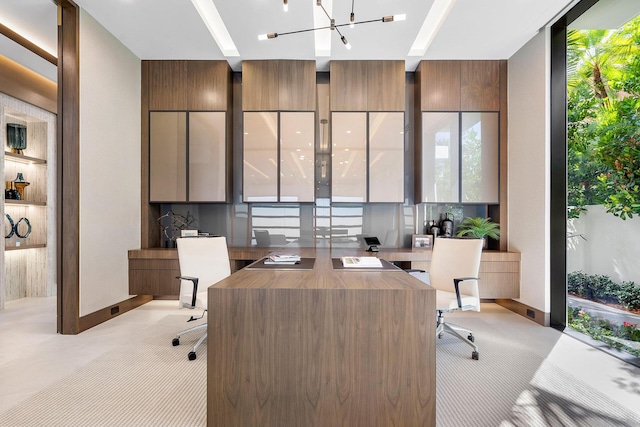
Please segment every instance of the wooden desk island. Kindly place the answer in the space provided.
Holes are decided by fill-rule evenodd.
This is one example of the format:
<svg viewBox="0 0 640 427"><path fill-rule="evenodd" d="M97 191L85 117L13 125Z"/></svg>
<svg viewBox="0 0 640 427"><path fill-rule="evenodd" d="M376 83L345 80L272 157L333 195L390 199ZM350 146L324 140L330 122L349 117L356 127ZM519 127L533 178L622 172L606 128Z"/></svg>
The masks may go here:
<svg viewBox="0 0 640 427"><path fill-rule="evenodd" d="M332 267L330 251L315 250L316 260L312 270L243 269L208 289L207 390L207 426L364 426L435 426L435 291L402 270L337 270Z"/></svg>

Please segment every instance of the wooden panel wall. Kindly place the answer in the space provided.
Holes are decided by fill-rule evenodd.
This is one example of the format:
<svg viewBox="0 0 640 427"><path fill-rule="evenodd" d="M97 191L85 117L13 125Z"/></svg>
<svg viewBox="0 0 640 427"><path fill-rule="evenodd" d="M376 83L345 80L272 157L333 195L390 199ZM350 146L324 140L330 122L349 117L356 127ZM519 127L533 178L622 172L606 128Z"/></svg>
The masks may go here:
<svg viewBox="0 0 640 427"><path fill-rule="evenodd" d="M316 84L315 61L289 60L266 60L262 61L244 61L242 76L242 107L244 111L315 111L316 105Z"/></svg>
<svg viewBox="0 0 640 427"><path fill-rule="evenodd" d="M500 223L502 232L498 247L502 251L506 251L508 246L508 227L507 220L508 194L507 190L508 164L508 149L507 60L496 61L422 61L416 71L416 114L415 118L417 139L421 134L421 111L496 111L500 113L500 205L489 205L488 216ZM416 144L415 153L415 169L418 176L421 172L421 160L420 144ZM416 199L419 200L421 195L420 180L416 179Z"/></svg>
<svg viewBox="0 0 640 427"><path fill-rule="evenodd" d="M1 92L39 107L53 113L57 113L57 84L25 67L1 55L0 56L0 92Z"/></svg>
<svg viewBox="0 0 640 427"><path fill-rule="evenodd" d="M422 61L420 64L416 73L416 83L419 79L420 87L419 95L420 106L419 111L460 111L460 61Z"/></svg>
<svg viewBox="0 0 640 427"><path fill-rule="evenodd" d="M330 105L331 111L405 111L405 68L404 61L332 61L330 65Z"/></svg>
<svg viewBox="0 0 640 427"><path fill-rule="evenodd" d="M183 110L187 109L187 61L147 61L148 65L149 80L147 82L149 90L149 110Z"/></svg>
<svg viewBox="0 0 640 427"><path fill-rule="evenodd" d="M462 61L460 72L460 106L462 111L500 111L500 61ZM506 80L503 84L507 84Z"/></svg>
<svg viewBox="0 0 640 427"><path fill-rule="evenodd" d="M367 97L368 90L367 73L368 68L366 61L331 61L330 66L330 107L331 111L367 111L368 102Z"/></svg>
<svg viewBox="0 0 640 427"><path fill-rule="evenodd" d="M200 60L190 61L158 60L146 61L141 62L141 244L142 248L160 247L160 229L156 221L160 214L160 204L149 204L149 111L157 110L174 111L200 111L204 110L227 111L230 118L232 107L232 71L226 61ZM227 164L231 163L232 121L228 119L227 128ZM231 188L231 179L227 179L228 195Z"/></svg>
<svg viewBox="0 0 640 427"><path fill-rule="evenodd" d="M315 61L279 61L279 110L302 111L315 111L316 107L316 66Z"/></svg>
<svg viewBox="0 0 640 427"><path fill-rule="evenodd" d="M279 65L278 61L243 61L242 68L242 100L243 110L278 110L279 98L279 82L278 71Z"/></svg>
<svg viewBox="0 0 640 427"><path fill-rule="evenodd" d="M229 107L231 74L231 70L226 61L219 61L198 60L194 61L187 61L187 110L211 110L226 111Z"/></svg>
<svg viewBox="0 0 640 427"><path fill-rule="evenodd" d="M405 66L404 61L367 61L367 111L405 111Z"/></svg>

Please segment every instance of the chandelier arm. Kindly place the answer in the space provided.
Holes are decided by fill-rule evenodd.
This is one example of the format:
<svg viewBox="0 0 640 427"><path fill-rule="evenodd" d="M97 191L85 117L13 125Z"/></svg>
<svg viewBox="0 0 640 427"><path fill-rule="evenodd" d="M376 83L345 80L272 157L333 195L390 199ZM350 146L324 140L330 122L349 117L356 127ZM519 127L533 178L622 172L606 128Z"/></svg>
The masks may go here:
<svg viewBox="0 0 640 427"><path fill-rule="evenodd" d="M331 16L330 16L322 4L318 5L321 7L327 17L330 21L332 20Z"/></svg>
<svg viewBox="0 0 640 427"><path fill-rule="evenodd" d="M369 20L365 21L354 22L353 25L370 23L377 22L382 22L382 18L378 18L378 19ZM341 27L348 26L352 24L350 23L346 23L342 24L336 24L335 26L336 28Z"/></svg>
<svg viewBox="0 0 640 427"><path fill-rule="evenodd" d="M280 36L294 34L308 32L320 30L325 29L330 29L330 26L326 26L324 27L320 27L307 29L301 30L291 31L289 32L277 33L279 37Z"/></svg>

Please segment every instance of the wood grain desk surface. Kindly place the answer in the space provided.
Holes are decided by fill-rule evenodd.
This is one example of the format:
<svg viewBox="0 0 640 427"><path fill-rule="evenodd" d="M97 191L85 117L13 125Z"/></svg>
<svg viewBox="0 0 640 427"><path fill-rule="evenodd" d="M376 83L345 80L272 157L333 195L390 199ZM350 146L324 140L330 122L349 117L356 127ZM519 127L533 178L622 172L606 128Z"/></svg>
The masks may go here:
<svg viewBox="0 0 640 427"><path fill-rule="evenodd" d="M313 270L269 269L257 269L245 268L234 273L226 279L212 286L218 288L252 288L275 289L382 289L417 290L432 289L419 280L400 269L391 270L383 268L376 272L369 268L365 271L356 268L338 270L333 268L332 261L340 252L326 250L316 250Z"/></svg>
<svg viewBox="0 0 640 427"><path fill-rule="evenodd" d="M337 253L329 251L315 251L316 259L312 270L241 269L208 289L207 388L207 426L390 426L435 426L435 290L402 270L358 271L332 268L332 259Z"/></svg>

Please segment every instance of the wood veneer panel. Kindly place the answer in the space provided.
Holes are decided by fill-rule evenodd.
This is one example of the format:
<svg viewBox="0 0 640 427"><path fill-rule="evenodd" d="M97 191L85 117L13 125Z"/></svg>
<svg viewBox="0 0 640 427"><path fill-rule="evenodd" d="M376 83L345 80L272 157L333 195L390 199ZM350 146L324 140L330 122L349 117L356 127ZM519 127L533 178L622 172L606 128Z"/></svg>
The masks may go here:
<svg viewBox="0 0 640 427"><path fill-rule="evenodd" d="M330 270L330 259L317 259L314 272L242 270L209 289L209 305L217 308L208 314L207 414L209 426L250 425L301 425L310 426L333 425L370 426L401 425L435 426L435 316L425 315L435 311L435 292L404 272L359 272Z"/></svg>
<svg viewBox="0 0 640 427"><path fill-rule="evenodd" d="M367 61L331 61L330 66L330 111L367 111L368 104L367 97L368 86L367 75L368 68Z"/></svg>
<svg viewBox="0 0 640 427"><path fill-rule="evenodd" d="M419 66L420 92L420 111L460 111L460 106L461 88L460 84L461 70L461 61L439 61L422 61Z"/></svg>
<svg viewBox="0 0 640 427"><path fill-rule="evenodd" d="M58 102L57 151L58 177L57 181L58 209L57 215L58 229L57 263L58 267L58 332L65 334L76 334L80 332L79 297L80 290L79 269L79 155L79 50L79 14L77 6L73 2L59 1L58 50L60 54L58 61Z"/></svg>
<svg viewBox="0 0 640 427"><path fill-rule="evenodd" d="M316 66L315 61L297 61L283 60L279 62L279 104L278 109L285 111L315 111L316 107Z"/></svg>
<svg viewBox="0 0 640 427"><path fill-rule="evenodd" d="M148 61L149 71L149 110L187 110L187 61L153 61Z"/></svg>
<svg viewBox="0 0 640 427"><path fill-rule="evenodd" d="M58 94L56 83L1 55L0 56L0 91L6 94L34 105L56 114L58 110L57 99Z"/></svg>
<svg viewBox="0 0 640 427"><path fill-rule="evenodd" d="M368 61L367 68L367 107L368 111L405 111L405 68L404 61Z"/></svg>
<svg viewBox="0 0 640 427"><path fill-rule="evenodd" d="M500 222L501 235L499 243L499 248L502 252L507 250L509 241L508 234L508 175L508 149L509 145L508 136L508 83L508 64L506 60L499 61L500 79L500 126L499 130L500 134L500 181L499 194L500 200L499 215L496 221Z"/></svg>
<svg viewBox="0 0 640 427"><path fill-rule="evenodd" d="M160 228L157 219L160 215L160 205L154 205L150 204L149 191L149 117L149 61L142 61L141 64L141 245L143 248L150 247L155 247L160 245Z"/></svg>
<svg viewBox="0 0 640 427"><path fill-rule="evenodd" d="M187 61L187 110L213 110L226 111L228 107L228 93L231 89L231 69L226 61L193 60L195 61Z"/></svg>
<svg viewBox="0 0 640 427"><path fill-rule="evenodd" d="M460 109L463 111L500 111L500 69L498 61L462 61L460 73L461 91Z"/></svg>
<svg viewBox="0 0 640 427"><path fill-rule="evenodd" d="M242 107L244 111L266 111L279 109L279 61L243 61L242 68Z"/></svg>

